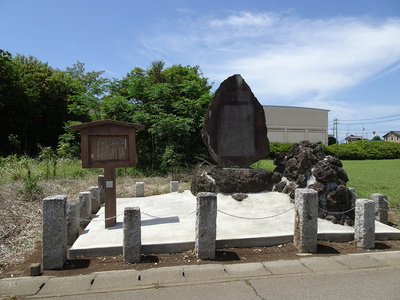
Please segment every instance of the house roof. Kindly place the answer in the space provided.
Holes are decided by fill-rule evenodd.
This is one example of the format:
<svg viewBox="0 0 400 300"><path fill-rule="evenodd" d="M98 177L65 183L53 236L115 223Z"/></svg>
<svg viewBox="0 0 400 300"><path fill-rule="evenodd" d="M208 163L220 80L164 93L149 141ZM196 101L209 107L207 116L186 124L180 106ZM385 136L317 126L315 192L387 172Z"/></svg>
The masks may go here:
<svg viewBox="0 0 400 300"><path fill-rule="evenodd" d="M118 126L127 127L138 129L143 129L146 127L143 125L125 122L118 121L112 120L99 120L101 121L96 121L85 123L74 125L70 127L72 129L79 130L90 127L102 125L114 125Z"/></svg>
<svg viewBox="0 0 400 300"><path fill-rule="evenodd" d="M360 139L360 140L365 138L361 136L349 135L351 136L347 136L345 139L347 140Z"/></svg>
<svg viewBox="0 0 400 300"><path fill-rule="evenodd" d="M384 137L388 136L392 134L400 137L400 131L391 131L386 134L382 136Z"/></svg>

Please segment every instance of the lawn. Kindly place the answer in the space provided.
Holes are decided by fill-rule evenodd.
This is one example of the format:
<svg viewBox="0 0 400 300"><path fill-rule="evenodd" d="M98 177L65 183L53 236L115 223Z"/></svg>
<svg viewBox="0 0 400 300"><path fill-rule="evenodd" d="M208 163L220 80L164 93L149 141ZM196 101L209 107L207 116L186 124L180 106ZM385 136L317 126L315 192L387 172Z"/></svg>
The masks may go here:
<svg viewBox="0 0 400 300"><path fill-rule="evenodd" d="M400 159L394 159L390 160L363 160L359 161L351 160L342 160L343 168L346 172L349 178L347 186L355 188L358 197L365 198L370 198L371 193L379 193L387 195L389 203L399 208L400 204Z"/></svg>
<svg viewBox="0 0 400 300"><path fill-rule="evenodd" d="M370 198L371 193L380 193L388 196L388 200L392 206L399 208L400 206L400 159L390 159L388 160L342 160L343 168L346 172L349 178L348 187L352 187L356 189L356 193L359 198ZM263 168L272 171L274 170L273 160L262 160L251 166L255 168Z"/></svg>

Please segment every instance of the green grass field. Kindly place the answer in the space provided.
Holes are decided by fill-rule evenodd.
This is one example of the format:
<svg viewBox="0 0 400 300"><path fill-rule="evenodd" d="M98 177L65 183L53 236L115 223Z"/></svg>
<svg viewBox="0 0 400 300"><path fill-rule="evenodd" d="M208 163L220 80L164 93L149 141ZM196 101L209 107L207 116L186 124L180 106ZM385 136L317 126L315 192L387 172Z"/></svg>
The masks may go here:
<svg viewBox="0 0 400 300"><path fill-rule="evenodd" d="M356 194L361 198L370 198L371 193L379 193L387 195L390 204L400 208L400 159L393 159L391 160L342 160L343 168L346 172L349 178L348 187L352 187L356 189ZM262 168L273 171L275 167L272 160L263 160L254 164L252 167L258 168Z"/></svg>
<svg viewBox="0 0 400 300"><path fill-rule="evenodd" d="M356 189L356 194L362 198L370 198L371 193L381 193L387 195L390 203L398 207L400 206L400 159L394 159L392 160L365 160L357 161L349 160L351 161L342 160L343 168L346 172L349 178L347 185Z"/></svg>

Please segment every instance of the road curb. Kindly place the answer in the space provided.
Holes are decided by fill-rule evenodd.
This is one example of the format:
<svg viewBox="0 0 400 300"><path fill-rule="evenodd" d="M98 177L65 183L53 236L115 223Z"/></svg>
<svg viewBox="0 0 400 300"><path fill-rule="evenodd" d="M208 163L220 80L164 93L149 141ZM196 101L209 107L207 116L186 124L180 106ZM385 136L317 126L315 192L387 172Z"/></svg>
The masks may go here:
<svg viewBox="0 0 400 300"><path fill-rule="evenodd" d="M178 286L224 282L279 276L289 276L303 274L331 272L345 272L363 269L376 269L389 267L400 268L400 251L387 251L385 252L370 252L353 254L316 257L318 256L306 256L293 260L282 260L263 262L227 264L210 264L186 266L163 267L139 271L135 270L129 270L97 272L91 274L67 277L51 277L47 276L10 278L0 280L0 297L8 297L19 296L33 298L49 298L57 296L66 296L118 291L125 291L141 289L158 288L170 286Z"/></svg>

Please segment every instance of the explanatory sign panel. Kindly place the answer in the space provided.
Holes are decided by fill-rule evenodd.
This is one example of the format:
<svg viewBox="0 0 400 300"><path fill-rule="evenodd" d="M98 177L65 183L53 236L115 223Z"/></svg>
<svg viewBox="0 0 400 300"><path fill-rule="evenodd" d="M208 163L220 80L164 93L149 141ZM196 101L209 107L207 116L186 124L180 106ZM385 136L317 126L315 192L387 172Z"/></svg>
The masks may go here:
<svg viewBox="0 0 400 300"><path fill-rule="evenodd" d="M129 135L124 135L122 136L89 136L89 151L90 155L89 160L92 161L129 161L129 154L128 150L129 140Z"/></svg>

